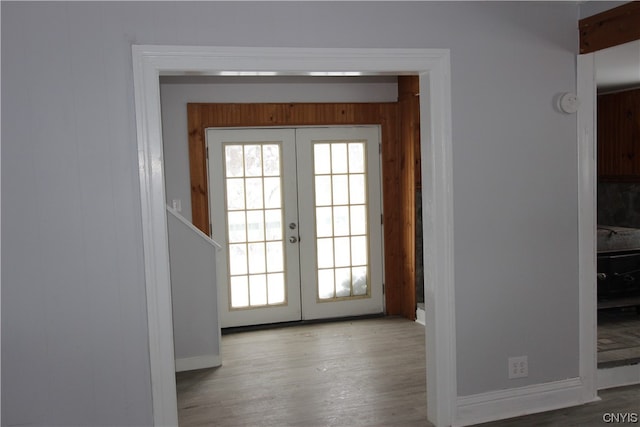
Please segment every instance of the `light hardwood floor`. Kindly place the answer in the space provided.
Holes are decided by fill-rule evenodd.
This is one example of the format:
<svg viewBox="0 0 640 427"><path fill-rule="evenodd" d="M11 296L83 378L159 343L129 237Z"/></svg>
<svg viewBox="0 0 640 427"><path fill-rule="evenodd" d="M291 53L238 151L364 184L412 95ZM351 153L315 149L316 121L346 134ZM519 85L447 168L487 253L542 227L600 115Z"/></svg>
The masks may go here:
<svg viewBox="0 0 640 427"><path fill-rule="evenodd" d="M222 339L223 367L177 374L179 420L182 427L204 426L432 426L426 419L425 340L423 327L404 318L383 318L298 326L225 335ZM515 426L580 426L603 425L602 416L605 412L640 412L640 386L601 391L602 402L487 424L492 427Z"/></svg>
<svg viewBox="0 0 640 427"><path fill-rule="evenodd" d="M616 423L605 422L606 414L635 414L640 418L640 386L631 386L605 390L599 392L600 401L579 406L552 411L478 425L484 427L590 427L612 425L631 426L639 423L620 422Z"/></svg>
<svg viewBox="0 0 640 427"><path fill-rule="evenodd" d="M402 318L378 318L374 319L308 325L227 335L222 337L222 352L223 364L220 368L177 374L179 419L181 426L292 426L426 426L426 388L424 327Z"/></svg>
<svg viewBox="0 0 640 427"><path fill-rule="evenodd" d="M629 307L621 309L598 310L598 334L597 338L598 354L598 368L606 368L631 364L636 364L640 362L640 309L633 307Z"/></svg>

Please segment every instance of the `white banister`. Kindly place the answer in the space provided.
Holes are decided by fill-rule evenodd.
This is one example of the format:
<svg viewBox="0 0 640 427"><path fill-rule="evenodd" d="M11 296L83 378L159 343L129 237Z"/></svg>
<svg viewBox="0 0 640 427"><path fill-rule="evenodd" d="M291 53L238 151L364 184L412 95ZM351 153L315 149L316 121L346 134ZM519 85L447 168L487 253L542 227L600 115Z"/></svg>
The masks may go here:
<svg viewBox="0 0 640 427"><path fill-rule="evenodd" d="M166 210L172 215L179 220L193 231L199 236L206 241L215 247L220 251L223 247L216 241L204 233L178 212L178 211L167 205Z"/></svg>

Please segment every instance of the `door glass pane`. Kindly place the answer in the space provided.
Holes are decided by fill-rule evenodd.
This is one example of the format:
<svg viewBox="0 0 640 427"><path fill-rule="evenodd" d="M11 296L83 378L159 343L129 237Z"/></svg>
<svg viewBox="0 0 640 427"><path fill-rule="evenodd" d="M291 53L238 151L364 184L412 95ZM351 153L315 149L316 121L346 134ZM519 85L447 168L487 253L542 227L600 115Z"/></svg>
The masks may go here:
<svg viewBox="0 0 640 427"><path fill-rule="evenodd" d="M243 145L238 145L234 146L225 146L225 160L227 176L230 177L240 177L244 175L243 149Z"/></svg>
<svg viewBox="0 0 640 427"><path fill-rule="evenodd" d="M316 206L327 206L331 205L332 188L331 181L331 177L329 176L320 175L315 177L315 186Z"/></svg>
<svg viewBox="0 0 640 427"><path fill-rule="evenodd" d="M350 203L355 204L364 204L366 200L365 185L365 174L352 174L349 178L349 189Z"/></svg>
<svg viewBox="0 0 640 427"><path fill-rule="evenodd" d="M335 270L336 280L336 297L347 297L351 295L351 268L339 268Z"/></svg>
<svg viewBox="0 0 640 427"><path fill-rule="evenodd" d="M265 240L264 227L264 211L260 210L253 210L249 211L246 211L247 225L247 241L252 242L260 242Z"/></svg>
<svg viewBox="0 0 640 427"><path fill-rule="evenodd" d="M333 191L333 205L345 205L349 203L349 194L348 175L335 175L332 177Z"/></svg>
<svg viewBox="0 0 640 427"><path fill-rule="evenodd" d="M226 188L227 210L239 210L244 209L245 204L244 187L244 179L227 179Z"/></svg>
<svg viewBox="0 0 640 427"><path fill-rule="evenodd" d="M231 309L258 307L286 304L286 287L284 271L284 236L282 222L282 205L281 143L266 142L249 144L237 143L229 143L224 146L224 170L228 252L229 260L228 266L230 279Z"/></svg>
<svg viewBox="0 0 640 427"><path fill-rule="evenodd" d="M366 295L368 290L367 287L367 267L353 267L352 270L352 280L353 294L359 296Z"/></svg>
<svg viewBox="0 0 640 427"><path fill-rule="evenodd" d="M350 246L350 241L349 237L343 237L341 238L334 238L335 266L340 267L347 266L351 265Z"/></svg>
<svg viewBox="0 0 640 427"><path fill-rule="evenodd" d="M263 144L263 170L264 176L280 176L280 156L279 145L275 144Z"/></svg>
<svg viewBox="0 0 640 427"><path fill-rule="evenodd" d="M335 297L334 284L334 269L319 269L318 272L318 295L319 299L330 299Z"/></svg>
<svg viewBox="0 0 640 427"><path fill-rule="evenodd" d="M318 268L330 268L334 267L333 245L333 241L332 237L327 239L317 239L318 259Z"/></svg>
<svg viewBox="0 0 640 427"><path fill-rule="evenodd" d="M362 297L369 295L368 274L368 255L366 177L366 147L363 141L337 141L333 142L321 141L313 144L316 226L316 237L318 290L317 294L320 301L329 301L336 298Z"/></svg>
<svg viewBox="0 0 640 427"><path fill-rule="evenodd" d="M247 275L247 255L246 244L229 244L229 268L231 275Z"/></svg>
<svg viewBox="0 0 640 427"><path fill-rule="evenodd" d="M282 211L279 209L273 209L271 210L267 210L264 212L265 216L265 222L266 240L271 241L278 241L282 240Z"/></svg>
<svg viewBox="0 0 640 427"><path fill-rule="evenodd" d="M280 208L281 206L280 181L280 177L268 177L264 179L264 200L265 208Z"/></svg>
<svg viewBox="0 0 640 427"><path fill-rule="evenodd" d="M354 173L365 173L364 150L364 145L361 143L349 143L349 172L353 174Z"/></svg>
<svg viewBox="0 0 640 427"><path fill-rule="evenodd" d="M314 146L314 168L316 175L323 174L330 174L331 170L331 161L330 144L322 143L316 143Z"/></svg>
<svg viewBox="0 0 640 427"><path fill-rule="evenodd" d="M350 230L349 223L349 206L338 206L333 208L333 234L336 236L345 236L349 235Z"/></svg>
<svg viewBox="0 0 640 427"><path fill-rule="evenodd" d="M248 246L248 254L249 274L265 273L266 269L265 244L263 243L249 243Z"/></svg>
<svg viewBox="0 0 640 427"><path fill-rule="evenodd" d="M249 306L249 300L248 283L247 276L233 276L230 278L231 298L231 306L237 308L241 308Z"/></svg>
<svg viewBox="0 0 640 427"><path fill-rule="evenodd" d="M352 205L350 208L351 219L350 223L352 235L360 235L366 233L366 211L364 205Z"/></svg>
<svg viewBox="0 0 640 427"><path fill-rule="evenodd" d="M244 147L245 155L245 164L246 176L262 176L262 154L261 145L247 145Z"/></svg>
<svg viewBox="0 0 640 427"><path fill-rule="evenodd" d="M262 209L264 205L263 204L263 183L262 178L245 178L246 194L246 209Z"/></svg>
<svg viewBox="0 0 640 427"><path fill-rule="evenodd" d="M277 241L275 242L270 242L266 243L267 251L267 271L271 273L276 272L280 272L284 271L284 249L282 241Z"/></svg>
<svg viewBox="0 0 640 427"><path fill-rule="evenodd" d="M278 273L276 274L270 274L267 276L268 284L268 304L281 304L285 302L285 281L283 273Z"/></svg>
<svg viewBox="0 0 640 427"><path fill-rule="evenodd" d="M331 173L336 174L349 172L348 171L347 143L337 143L333 142L335 143L331 143Z"/></svg>
<svg viewBox="0 0 640 427"><path fill-rule="evenodd" d="M367 265L367 241L366 236L355 236L351 238L351 265L356 266Z"/></svg>
<svg viewBox="0 0 640 427"><path fill-rule="evenodd" d="M333 235L333 216L331 207L320 207L316 209L316 233L317 237L328 237Z"/></svg>
<svg viewBox="0 0 640 427"><path fill-rule="evenodd" d="M253 275L249 276L250 306L263 306L267 304L267 288L266 275L261 274L259 275Z"/></svg>
<svg viewBox="0 0 640 427"><path fill-rule="evenodd" d="M246 242L246 217L244 211L233 211L228 213L228 227L229 241L230 243L241 242Z"/></svg>

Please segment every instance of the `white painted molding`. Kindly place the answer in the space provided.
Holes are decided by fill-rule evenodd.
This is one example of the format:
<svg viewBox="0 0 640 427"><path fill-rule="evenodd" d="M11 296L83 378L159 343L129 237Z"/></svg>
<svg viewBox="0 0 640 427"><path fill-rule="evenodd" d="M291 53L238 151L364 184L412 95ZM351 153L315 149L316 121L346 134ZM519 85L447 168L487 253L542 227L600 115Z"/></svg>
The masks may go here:
<svg viewBox="0 0 640 427"><path fill-rule="evenodd" d="M429 419L438 426L451 426L456 397L456 377L454 281L451 109L450 55L446 49L327 49L305 48L252 48L136 45L132 47L139 161L139 169L148 321L152 395L154 425L177 425L177 409L175 384L168 246L167 238L159 86L159 75L220 75L228 71L243 75L260 73L264 75L311 75L315 73L345 72L364 75L420 75L420 112L424 130L421 137L423 176L430 178L424 189L423 210L431 213L425 217L424 232L431 237L425 241L425 293L427 300L427 401Z"/></svg>
<svg viewBox="0 0 640 427"><path fill-rule="evenodd" d="M204 233L196 227L176 210L168 205L166 207L167 212L168 212L191 230L202 239L209 244L213 246L218 250L222 250L222 246L215 240L211 238Z"/></svg>
<svg viewBox="0 0 640 427"><path fill-rule="evenodd" d="M204 355L202 356L198 356L186 358L180 358L175 360L175 372L180 372L217 367L222 366L222 361L220 355Z"/></svg>
<svg viewBox="0 0 640 427"><path fill-rule="evenodd" d="M178 426L177 410L171 295L167 226L166 222L164 173L160 108L159 73L146 57L138 52L134 45L133 56L133 70L139 169L146 294L150 361L152 403L154 426Z"/></svg>
<svg viewBox="0 0 640 427"><path fill-rule="evenodd" d="M583 399L583 384L579 378L565 380L511 389L490 392L458 398L456 419L453 426L464 426L487 422L568 407L585 403Z"/></svg>
<svg viewBox="0 0 640 427"><path fill-rule="evenodd" d="M143 56L149 64L163 75L182 75L194 73L201 75L229 75L233 72L237 75L318 75L323 72L328 73L351 73L347 75L414 75L429 71L443 59L443 54L449 55L447 49L381 49L369 48L365 49L353 48L275 48L183 46L133 45L134 51Z"/></svg>
<svg viewBox="0 0 640 427"><path fill-rule="evenodd" d="M420 75L420 109L421 131L422 174L423 178L422 212L429 212L423 218L423 233L428 237L423 248L426 338L427 370L427 410L429 420L437 426L450 426L454 418L455 404L457 397L455 297L454 286L454 266L452 146L450 58L447 50L443 59L434 65L429 73Z"/></svg>
<svg viewBox="0 0 640 427"><path fill-rule="evenodd" d="M417 308L416 311L416 318L415 322L420 324L424 326L426 325L425 322L425 313L424 309L420 308Z"/></svg>
<svg viewBox="0 0 640 427"><path fill-rule="evenodd" d="M605 369L599 369L597 373L597 386L599 390L636 384L640 384L640 364L633 365L629 365Z"/></svg>
<svg viewBox="0 0 640 427"><path fill-rule="evenodd" d="M597 369L597 283L596 279L597 269L596 240L597 214L597 103L595 54L577 55L577 94L582 103L577 115L578 137L578 207L579 277L580 367L580 375L584 384L584 401L596 398L599 389L640 383L640 377L637 367L625 367L605 369Z"/></svg>
<svg viewBox="0 0 640 427"><path fill-rule="evenodd" d="M596 176L597 169L596 162L597 153L595 140L596 110L595 54L577 56L577 92L582 104L577 114L578 156L578 230L579 296L579 373L584 385L584 400L588 401L596 397L597 348L596 281Z"/></svg>

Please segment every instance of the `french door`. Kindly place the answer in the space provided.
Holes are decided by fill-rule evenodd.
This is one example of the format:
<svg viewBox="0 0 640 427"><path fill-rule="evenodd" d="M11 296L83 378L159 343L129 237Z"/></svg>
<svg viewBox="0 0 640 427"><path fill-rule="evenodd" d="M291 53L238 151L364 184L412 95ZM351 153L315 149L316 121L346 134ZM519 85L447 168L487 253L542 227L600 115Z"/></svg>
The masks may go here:
<svg viewBox="0 0 640 427"><path fill-rule="evenodd" d="M353 127L240 129L206 129L212 234L223 246L216 266L221 326L228 327L378 313L383 312L381 196L380 187L379 128L374 126Z"/></svg>

